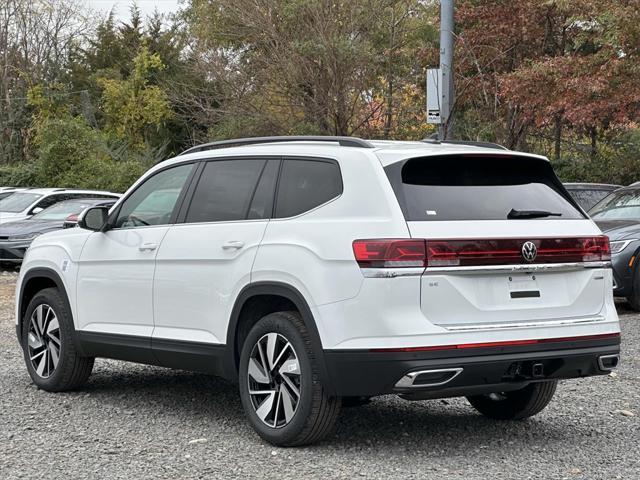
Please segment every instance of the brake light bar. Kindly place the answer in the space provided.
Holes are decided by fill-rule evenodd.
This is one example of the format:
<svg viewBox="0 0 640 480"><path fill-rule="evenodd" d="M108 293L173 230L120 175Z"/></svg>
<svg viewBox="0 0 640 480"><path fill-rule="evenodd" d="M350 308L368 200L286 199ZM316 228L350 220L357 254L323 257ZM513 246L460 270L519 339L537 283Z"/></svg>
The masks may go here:
<svg viewBox="0 0 640 480"><path fill-rule="evenodd" d="M361 268L443 267L524 264L578 263L582 262L607 261L611 259L609 241L608 237L603 235L590 237L571 237L528 239L466 239L444 240L400 239L357 240L353 242L354 255Z"/></svg>
<svg viewBox="0 0 640 480"><path fill-rule="evenodd" d="M523 340L503 341L474 343L462 344L415 347L384 348L372 349L370 351L376 353L404 353L428 351L453 350L471 349L478 348L494 348L516 346L534 345L561 342L561 343L581 341L597 340L619 338L621 337L620 333L608 333L606 334L601 334L580 336Z"/></svg>

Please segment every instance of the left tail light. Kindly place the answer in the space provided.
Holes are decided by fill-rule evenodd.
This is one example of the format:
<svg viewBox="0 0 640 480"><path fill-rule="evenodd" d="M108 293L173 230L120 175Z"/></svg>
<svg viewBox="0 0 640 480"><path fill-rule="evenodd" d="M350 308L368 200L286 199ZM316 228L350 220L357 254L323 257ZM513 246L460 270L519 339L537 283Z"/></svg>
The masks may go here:
<svg viewBox="0 0 640 480"><path fill-rule="evenodd" d="M392 268L415 267L424 267L426 258L426 244L425 240L404 239L380 239L378 240L357 240L353 242L353 249L356 260L361 268Z"/></svg>

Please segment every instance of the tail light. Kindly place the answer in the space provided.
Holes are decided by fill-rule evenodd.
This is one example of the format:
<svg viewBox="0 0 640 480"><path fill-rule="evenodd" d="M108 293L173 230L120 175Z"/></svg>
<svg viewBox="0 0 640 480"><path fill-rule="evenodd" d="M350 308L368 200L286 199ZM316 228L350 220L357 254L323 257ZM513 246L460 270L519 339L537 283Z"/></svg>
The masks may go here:
<svg viewBox="0 0 640 480"><path fill-rule="evenodd" d="M424 267L426 255L425 248L426 243L425 240L399 239L391 239L387 240L357 240L353 242L353 249L355 257L361 268L391 268L414 267Z"/></svg>
<svg viewBox="0 0 640 480"><path fill-rule="evenodd" d="M488 239L442 240L395 239L381 240L356 240L353 244L354 254L359 265L363 268L435 267L476 266L538 263L539 264L608 261L611 257L608 236L596 236L594 237L583 237L528 239ZM526 259L523 253L523 245L530 242L535 246Z"/></svg>
<svg viewBox="0 0 640 480"><path fill-rule="evenodd" d="M79 215L77 214L70 214L65 220L65 222L77 222L78 220Z"/></svg>

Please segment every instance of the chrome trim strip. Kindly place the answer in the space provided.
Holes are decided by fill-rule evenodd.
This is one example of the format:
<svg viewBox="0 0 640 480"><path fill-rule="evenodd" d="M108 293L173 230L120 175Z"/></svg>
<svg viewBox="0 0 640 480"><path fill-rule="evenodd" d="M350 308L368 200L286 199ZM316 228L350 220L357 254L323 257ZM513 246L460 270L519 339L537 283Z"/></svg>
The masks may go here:
<svg viewBox="0 0 640 480"><path fill-rule="evenodd" d="M573 271L586 269L603 268L611 268L611 261L596 261L592 262L580 262L564 263L542 264L495 265L487 266L478 266L436 267L426 267L424 275L435 274L455 274L466 275L471 274L512 273L520 273L552 271Z"/></svg>
<svg viewBox="0 0 640 480"><path fill-rule="evenodd" d="M391 278L413 276L420 276L424 273L425 269L424 267L412 267L408 268L361 268L361 272L365 278Z"/></svg>
<svg viewBox="0 0 640 480"><path fill-rule="evenodd" d="M466 325L456 325L448 326L440 325L450 331L477 331L494 330L509 329L530 328L554 326L560 326L584 324L599 322L604 321L606 317L598 316L591 317L557 320L511 323L499 323L479 325L480 324Z"/></svg>
<svg viewBox="0 0 640 480"><path fill-rule="evenodd" d="M438 369L414 371L406 374L395 384L395 388L419 388L440 386L448 383L458 376L463 371L463 367L458 367L454 368ZM452 376L441 382L414 385L414 382L417 377L422 374L439 373L445 373L447 372L452 373Z"/></svg>

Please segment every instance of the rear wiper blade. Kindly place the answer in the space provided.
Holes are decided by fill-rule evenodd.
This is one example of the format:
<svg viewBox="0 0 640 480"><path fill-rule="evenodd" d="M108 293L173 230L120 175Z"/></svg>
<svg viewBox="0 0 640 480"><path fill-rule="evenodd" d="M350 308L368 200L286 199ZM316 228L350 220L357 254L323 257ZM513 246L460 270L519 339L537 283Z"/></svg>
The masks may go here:
<svg viewBox="0 0 640 480"><path fill-rule="evenodd" d="M541 218L553 216L562 216L562 213L556 213L547 211L539 210L521 210L511 209L507 216L508 219L520 219L537 218Z"/></svg>

